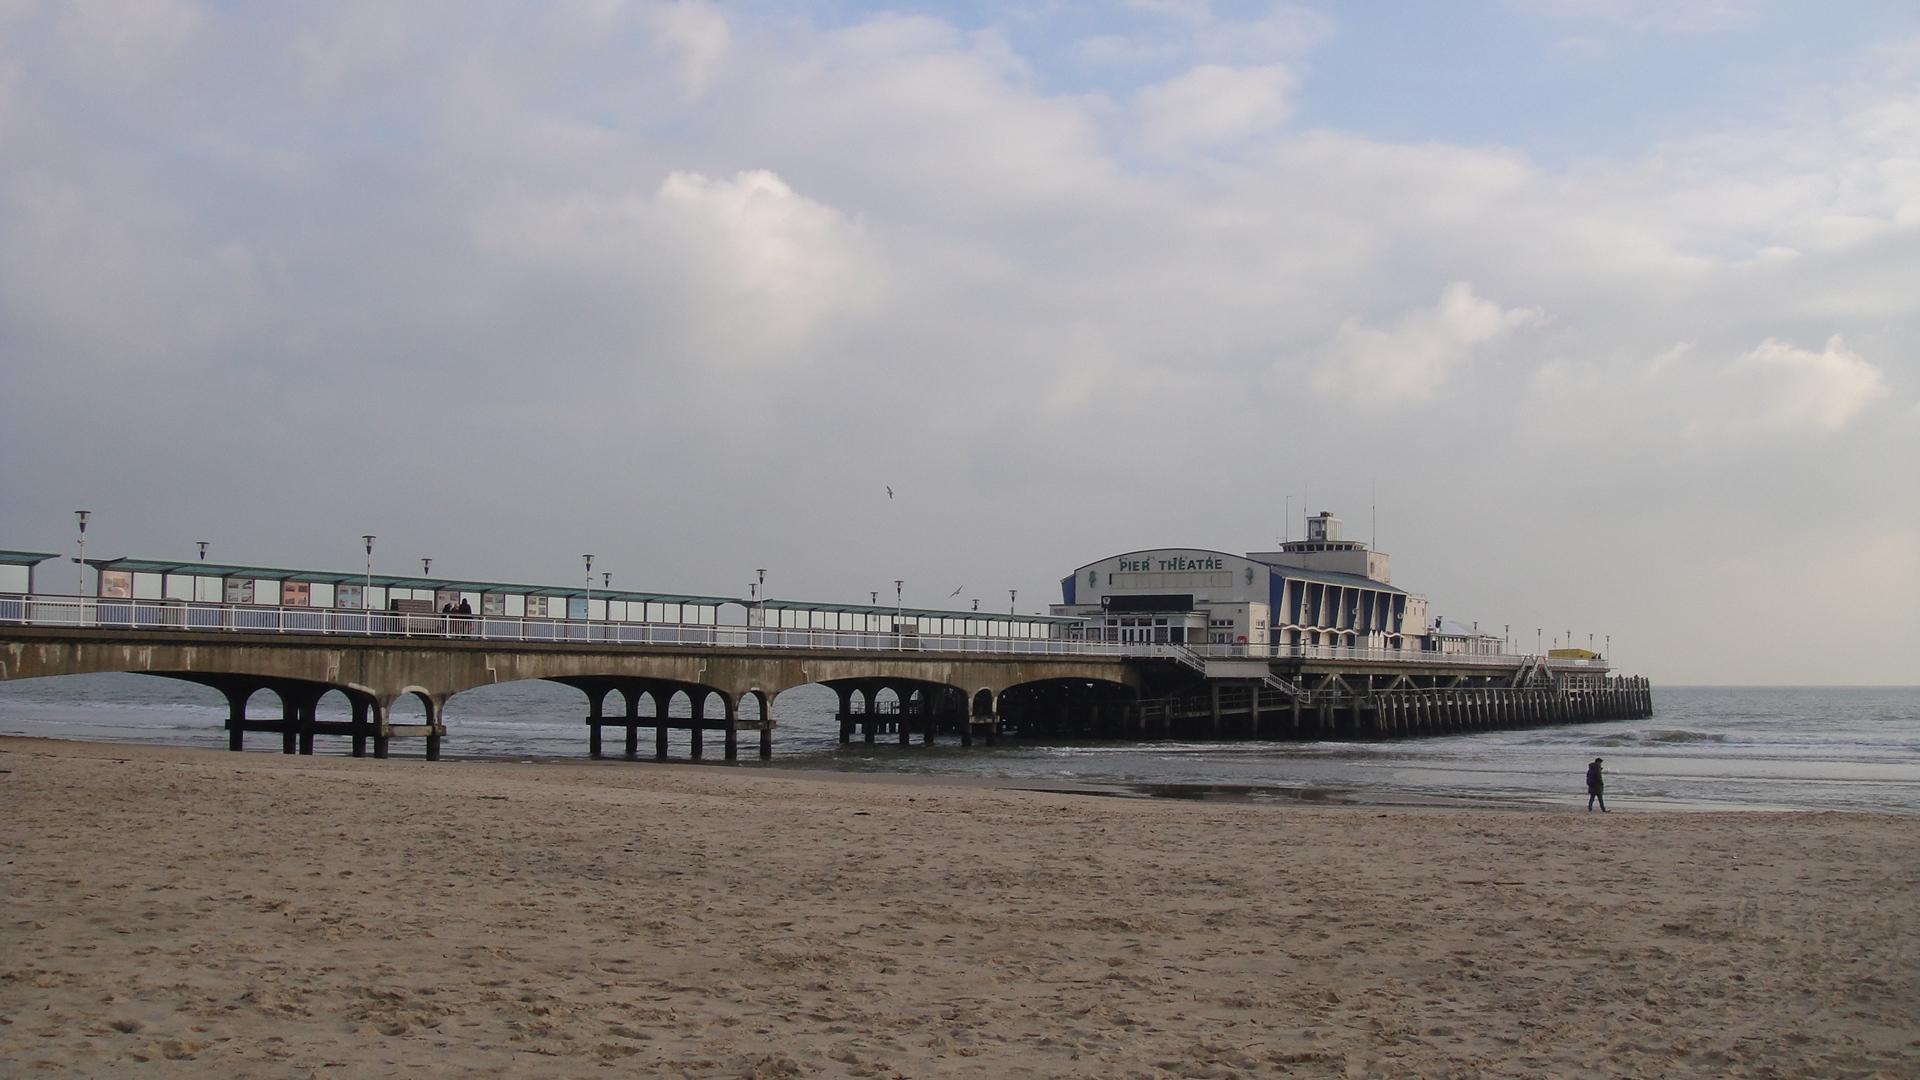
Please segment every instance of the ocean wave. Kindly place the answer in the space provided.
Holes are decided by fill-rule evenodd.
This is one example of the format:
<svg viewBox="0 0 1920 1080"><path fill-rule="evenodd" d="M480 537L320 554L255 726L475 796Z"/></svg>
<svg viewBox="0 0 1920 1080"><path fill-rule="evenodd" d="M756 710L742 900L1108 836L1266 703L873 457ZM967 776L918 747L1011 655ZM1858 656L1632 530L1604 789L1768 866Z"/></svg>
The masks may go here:
<svg viewBox="0 0 1920 1080"><path fill-rule="evenodd" d="M1702 732L1685 730L1652 730L1641 734L1642 741L1651 744L1686 743L1724 743L1728 740L1725 733Z"/></svg>
<svg viewBox="0 0 1920 1080"><path fill-rule="evenodd" d="M1591 745L1617 747L1699 744L1725 744L1728 740L1727 734L1686 730L1650 730L1638 732L1624 732L1595 737L1588 740Z"/></svg>

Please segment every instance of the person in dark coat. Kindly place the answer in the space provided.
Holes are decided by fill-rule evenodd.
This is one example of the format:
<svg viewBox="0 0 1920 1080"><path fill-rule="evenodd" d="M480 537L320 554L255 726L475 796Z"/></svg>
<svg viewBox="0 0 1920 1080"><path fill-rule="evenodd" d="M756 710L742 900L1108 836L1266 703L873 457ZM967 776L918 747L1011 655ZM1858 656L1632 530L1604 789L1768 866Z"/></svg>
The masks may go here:
<svg viewBox="0 0 1920 1080"><path fill-rule="evenodd" d="M1588 812L1593 811L1596 801L1602 813L1608 812L1604 800L1604 784L1602 763L1603 759L1597 757L1587 766L1586 781L1589 795Z"/></svg>

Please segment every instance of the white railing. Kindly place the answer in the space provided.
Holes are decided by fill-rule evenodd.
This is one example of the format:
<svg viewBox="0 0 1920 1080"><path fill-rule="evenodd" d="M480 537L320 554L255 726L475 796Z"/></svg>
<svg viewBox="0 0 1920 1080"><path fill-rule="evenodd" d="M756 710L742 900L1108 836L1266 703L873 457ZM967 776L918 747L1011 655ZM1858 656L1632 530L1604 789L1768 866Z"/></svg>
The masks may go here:
<svg viewBox="0 0 1920 1080"><path fill-rule="evenodd" d="M409 613L373 610L13 594L0 594L0 624L77 627L96 629L468 639L489 641L605 645L848 650L1060 656L1098 656L1166 659L1204 670L1201 659L1335 660L1515 667L1535 662L1538 657L1508 654L1462 654L1303 644L1181 644L927 634L910 632L807 629L704 624L570 620L483 614ZM1552 668L1606 667L1605 661L1547 658Z"/></svg>
<svg viewBox="0 0 1920 1080"><path fill-rule="evenodd" d="M1258 644L1238 643L1234 644L1139 644L1131 646L1134 656L1154 656L1177 659L1179 652L1202 658L1231 659L1380 661L1409 663L1512 667L1526 666L1542 659L1552 668L1607 667L1607 661L1572 658L1543 658L1528 654L1470 654L1292 643Z"/></svg>
<svg viewBox="0 0 1920 1080"><path fill-rule="evenodd" d="M731 625L570 620L483 614L410 613L375 610L0 594L0 624L77 627L107 630L173 631L219 633L312 634L349 637L472 639L486 641L625 646L689 646L731 648L828 649L1056 656L1130 656L1134 647L1121 643L900 632L748 627Z"/></svg>

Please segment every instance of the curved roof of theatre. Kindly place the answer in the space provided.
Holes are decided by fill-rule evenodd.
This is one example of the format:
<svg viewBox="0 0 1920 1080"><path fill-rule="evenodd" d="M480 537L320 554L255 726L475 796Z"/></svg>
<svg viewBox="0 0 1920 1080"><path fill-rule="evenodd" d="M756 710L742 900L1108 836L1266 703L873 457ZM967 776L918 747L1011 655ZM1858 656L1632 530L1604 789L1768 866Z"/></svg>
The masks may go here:
<svg viewBox="0 0 1920 1080"><path fill-rule="evenodd" d="M1265 566L1287 578L1409 595L1407 591L1389 583L1378 581L1362 575L1340 572L1317 570L1286 564L1280 564L1247 555L1194 547L1156 547L1115 554L1077 567L1074 575L1117 559L1163 552L1175 552L1224 556Z"/></svg>
<svg viewBox="0 0 1920 1080"><path fill-rule="evenodd" d="M1217 550L1194 547L1163 547L1140 549L1115 554L1082 565L1077 569L1082 570L1096 567L1103 563L1132 556L1169 552L1190 553L1204 555L1218 555L1250 562L1246 555Z"/></svg>

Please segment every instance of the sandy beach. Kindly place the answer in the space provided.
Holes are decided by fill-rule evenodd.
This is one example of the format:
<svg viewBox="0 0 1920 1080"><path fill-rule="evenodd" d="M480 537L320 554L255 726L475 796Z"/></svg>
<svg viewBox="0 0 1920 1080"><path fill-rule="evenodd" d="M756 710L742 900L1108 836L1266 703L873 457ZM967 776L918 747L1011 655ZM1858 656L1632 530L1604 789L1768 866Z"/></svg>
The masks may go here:
<svg viewBox="0 0 1920 1080"><path fill-rule="evenodd" d="M1913 1076L1920 1067L1920 819L1840 814L1591 813L1359 807L1327 809L1120 799L689 766L385 762L0 739L6 910L0 928L0 1073L265 1076L584 1075L979 1077L1478 1076Z"/></svg>

